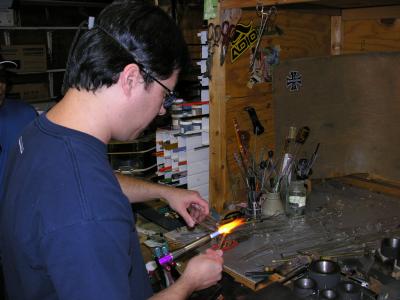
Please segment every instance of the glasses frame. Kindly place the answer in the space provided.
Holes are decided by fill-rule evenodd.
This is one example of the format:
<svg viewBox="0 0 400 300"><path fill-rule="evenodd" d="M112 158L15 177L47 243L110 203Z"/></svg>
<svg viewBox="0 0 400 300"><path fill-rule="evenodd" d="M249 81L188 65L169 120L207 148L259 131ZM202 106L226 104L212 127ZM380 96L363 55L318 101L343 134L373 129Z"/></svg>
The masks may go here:
<svg viewBox="0 0 400 300"><path fill-rule="evenodd" d="M170 89L153 76L147 72L148 71L143 70L144 73L153 80L157 83L167 91L167 93L164 97L163 103L163 107L166 109L170 108L175 100L177 99L177 95L175 91Z"/></svg>

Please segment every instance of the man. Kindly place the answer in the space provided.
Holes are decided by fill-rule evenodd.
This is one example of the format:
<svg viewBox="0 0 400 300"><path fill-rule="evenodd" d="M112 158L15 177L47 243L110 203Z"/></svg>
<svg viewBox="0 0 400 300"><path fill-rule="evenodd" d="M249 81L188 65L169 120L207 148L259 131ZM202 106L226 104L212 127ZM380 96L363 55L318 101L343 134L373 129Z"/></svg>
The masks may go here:
<svg viewBox="0 0 400 300"><path fill-rule="evenodd" d="M144 265L129 203L162 197L192 226L208 213L208 205L197 193L115 176L107 160L106 145L110 139L127 140L135 138L151 121L156 115L165 113L165 106L169 105L179 72L186 62L186 47L180 31L171 19L160 9L143 1L114 3L104 9L96 21L95 27L82 35L73 48L67 67L64 85L66 89L65 97L46 114L42 114L25 132L11 155L12 167L8 170L5 193L0 213L0 228L5 280L10 299L108 299L185 299L194 291L213 285L221 278L222 264L222 252L210 250L190 260L180 279L169 288L153 296ZM187 213L189 206L193 208L192 214Z"/></svg>
<svg viewBox="0 0 400 300"><path fill-rule="evenodd" d="M6 99L5 97L8 84L7 85L8 78L7 69L12 68L17 66L15 62L4 60L0 55L0 195L1 193L3 176L8 155L9 150L17 141L24 127L32 121L36 116L36 112L32 106L21 101Z"/></svg>

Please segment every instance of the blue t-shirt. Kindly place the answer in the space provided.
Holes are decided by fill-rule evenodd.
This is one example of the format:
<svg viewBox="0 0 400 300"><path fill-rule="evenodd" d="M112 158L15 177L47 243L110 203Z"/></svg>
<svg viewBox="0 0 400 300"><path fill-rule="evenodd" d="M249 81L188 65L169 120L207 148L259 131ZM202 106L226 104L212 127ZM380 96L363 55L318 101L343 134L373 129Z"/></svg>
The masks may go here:
<svg viewBox="0 0 400 300"><path fill-rule="evenodd" d="M0 244L7 292L10 299L49 300L57 299L74 300L102 300L147 299L152 293L140 249L131 208L107 160L106 145L92 136L54 124L43 114L27 127L20 141L10 153L10 167L7 171L5 195L0 207Z"/></svg>
<svg viewBox="0 0 400 300"><path fill-rule="evenodd" d="M21 101L5 99L3 104L0 107L0 185L1 185L3 177L9 149L16 143L22 131L36 116L36 112L33 107L28 104ZM0 195L1 193L1 186L0 188Z"/></svg>

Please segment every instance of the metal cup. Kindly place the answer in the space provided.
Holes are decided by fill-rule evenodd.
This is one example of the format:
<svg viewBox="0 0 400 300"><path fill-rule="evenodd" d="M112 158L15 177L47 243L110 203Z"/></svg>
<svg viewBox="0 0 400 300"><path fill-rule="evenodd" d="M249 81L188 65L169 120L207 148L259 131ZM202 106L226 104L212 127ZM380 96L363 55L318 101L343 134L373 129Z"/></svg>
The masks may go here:
<svg viewBox="0 0 400 300"><path fill-rule="evenodd" d="M384 238L381 243L381 247L380 249L383 256L388 258L391 259L400 259L400 239L398 238Z"/></svg>
<svg viewBox="0 0 400 300"><path fill-rule="evenodd" d="M314 280L310 278L306 277L304 277L298 279L294 281L293 290L294 294L297 296L301 299L303 299L316 293L316 284Z"/></svg>
<svg viewBox="0 0 400 300"><path fill-rule="evenodd" d="M348 281L344 281L339 283L337 290L339 295L341 296L341 300L361 300L361 290L360 286L352 282Z"/></svg>
<svg viewBox="0 0 400 300"><path fill-rule="evenodd" d="M320 298L323 299L329 299L333 300L335 299L339 299L339 296L338 295L334 290L330 289L327 289L323 290L320 294Z"/></svg>
<svg viewBox="0 0 400 300"><path fill-rule="evenodd" d="M309 277L316 281L318 290L332 289L336 287L340 281L340 269L339 265L335 262L328 260L316 260L311 263L309 270Z"/></svg>

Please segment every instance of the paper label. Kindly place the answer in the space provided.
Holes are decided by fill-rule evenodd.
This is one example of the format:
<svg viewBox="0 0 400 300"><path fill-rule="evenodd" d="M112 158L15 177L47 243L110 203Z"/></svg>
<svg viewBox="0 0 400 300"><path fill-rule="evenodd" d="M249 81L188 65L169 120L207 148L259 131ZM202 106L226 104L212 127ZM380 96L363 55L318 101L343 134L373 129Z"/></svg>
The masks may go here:
<svg viewBox="0 0 400 300"><path fill-rule="evenodd" d="M306 197L304 196L289 196L289 202L290 204L294 204L299 207L302 207L306 205Z"/></svg>

